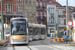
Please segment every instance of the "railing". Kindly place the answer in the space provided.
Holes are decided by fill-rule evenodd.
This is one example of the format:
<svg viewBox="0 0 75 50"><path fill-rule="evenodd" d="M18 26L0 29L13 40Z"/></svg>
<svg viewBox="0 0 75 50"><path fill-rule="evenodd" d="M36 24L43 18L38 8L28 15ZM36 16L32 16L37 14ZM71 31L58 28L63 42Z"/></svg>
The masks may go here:
<svg viewBox="0 0 75 50"><path fill-rule="evenodd" d="M39 6L39 9L44 9L44 7L43 6Z"/></svg>

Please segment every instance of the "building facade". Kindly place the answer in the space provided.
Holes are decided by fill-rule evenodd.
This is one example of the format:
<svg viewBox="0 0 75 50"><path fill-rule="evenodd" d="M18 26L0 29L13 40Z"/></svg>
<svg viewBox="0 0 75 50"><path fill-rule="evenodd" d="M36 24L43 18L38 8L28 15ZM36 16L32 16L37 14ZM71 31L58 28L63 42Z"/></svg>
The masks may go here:
<svg viewBox="0 0 75 50"><path fill-rule="evenodd" d="M64 14L65 8L61 5L55 0L49 0L47 4L47 24L48 34L52 34L50 35L54 34L52 35L55 36L55 31L57 30L57 26L59 23L59 32L63 32L66 26L65 25L65 21L66 17L65 19Z"/></svg>
<svg viewBox="0 0 75 50"><path fill-rule="evenodd" d="M54 27L56 19L56 4L47 4L47 22L48 34L54 33Z"/></svg>
<svg viewBox="0 0 75 50"><path fill-rule="evenodd" d="M24 11L24 7L23 3L24 5L24 0L3 0L3 13L4 23L10 24L8 23L10 23L10 19L14 17L23 17L24 16L23 13L24 15L23 9ZM0 15L1 15L1 5L0 6ZM1 1L0 3L1 4ZM1 17L1 16L0 16L0 17Z"/></svg>
<svg viewBox="0 0 75 50"><path fill-rule="evenodd" d="M46 12L47 7L46 9L47 4L47 0L36 0L36 15L37 19L36 17L37 21L35 21L39 24L43 24L47 25L47 10Z"/></svg>
<svg viewBox="0 0 75 50"><path fill-rule="evenodd" d="M58 8L57 11L58 9L57 13L59 13L57 15L59 20L58 24L59 22L59 33L62 32L64 32L66 30L66 26L65 21L66 19L64 15L65 8L63 7L56 7Z"/></svg>
<svg viewBox="0 0 75 50"><path fill-rule="evenodd" d="M36 11L36 0L24 0L24 14L25 16L28 20L28 22L33 23L35 23Z"/></svg>

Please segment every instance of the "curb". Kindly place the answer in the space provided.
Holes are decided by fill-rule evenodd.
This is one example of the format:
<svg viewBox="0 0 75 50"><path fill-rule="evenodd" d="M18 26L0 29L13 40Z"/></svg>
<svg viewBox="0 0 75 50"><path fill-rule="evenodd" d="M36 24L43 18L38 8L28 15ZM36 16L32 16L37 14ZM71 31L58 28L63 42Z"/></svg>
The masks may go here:
<svg viewBox="0 0 75 50"><path fill-rule="evenodd" d="M1 40L0 42L4 42L2 43L0 43L0 47L4 47L8 44L8 40Z"/></svg>
<svg viewBox="0 0 75 50"><path fill-rule="evenodd" d="M54 37L48 37L45 39L54 39Z"/></svg>
<svg viewBox="0 0 75 50"><path fill-rule="evenodd" d="M4 47L9 43L7 42L2 45L0 45L0 47Z"/></svg>

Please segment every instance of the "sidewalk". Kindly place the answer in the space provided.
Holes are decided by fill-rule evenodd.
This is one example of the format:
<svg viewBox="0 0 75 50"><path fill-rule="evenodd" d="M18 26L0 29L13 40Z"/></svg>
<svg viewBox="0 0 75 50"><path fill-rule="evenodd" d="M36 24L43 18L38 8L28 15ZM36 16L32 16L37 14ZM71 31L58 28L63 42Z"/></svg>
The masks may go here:
<svg viewBox="0 0 75 50"><path fill-rule="evenodd" d="M0 40L0 46L2 46L7 45L5 44L9 41L7 40Z"/></svg>
<svg viewBox="0 0 75 50"><path fill-rule="evenodd" d="M48 37L45 39L54 39L56 37Z"/></svg>

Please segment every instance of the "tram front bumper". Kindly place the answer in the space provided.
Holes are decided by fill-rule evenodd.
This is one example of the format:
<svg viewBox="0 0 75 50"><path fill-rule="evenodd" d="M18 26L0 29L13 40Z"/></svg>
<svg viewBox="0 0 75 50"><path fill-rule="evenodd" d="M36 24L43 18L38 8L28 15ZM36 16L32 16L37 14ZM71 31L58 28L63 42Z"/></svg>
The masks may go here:
<svg viewBox="0 0 75 50"><path fill-rule="evenodd" d="M10 44L28 44L29 43L28 39L20 40L16 40L10 39Z"/></svg>

